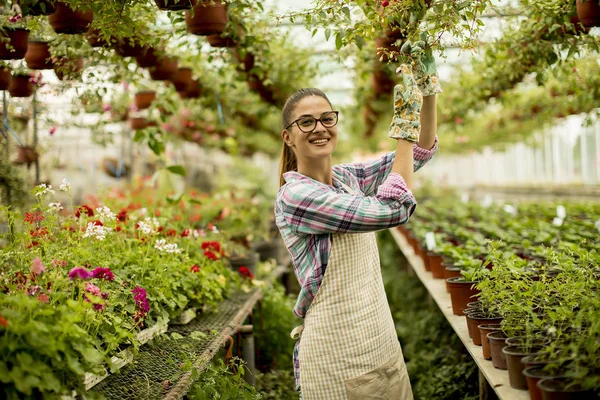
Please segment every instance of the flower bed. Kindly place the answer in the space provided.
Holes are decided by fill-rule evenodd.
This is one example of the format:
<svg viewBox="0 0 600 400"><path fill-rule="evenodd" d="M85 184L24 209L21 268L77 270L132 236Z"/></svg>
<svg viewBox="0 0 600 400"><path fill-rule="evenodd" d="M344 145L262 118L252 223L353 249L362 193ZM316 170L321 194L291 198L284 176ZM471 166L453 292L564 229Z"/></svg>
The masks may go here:
<svg viewBox="0 0 600 400"><path fill-rule="evenodd" d="M69 208L76 211L67 213L55 197L60 196L50 186L40 185L35 190L36 203L24 215L5 209L1 210L9 222L10 231L5 237L2 255L0 282L3 294L0 298L0 379L5 394L37 397L71 394L73 389L82 393L110 369L114 371L128 361L137 348L155 334L164 332L167 321L179 319L190 307L209 313L234 289L247 285L251 278L227 267L226 259L234 245L228 238L227 233L218 229L213 210L199 203L212 203L210 198L151 207L152 193L139 190L126 194L114 190L102 201L92 198L88 204ZM70 185L65 180L59 189L70 197ZM220 220L226 225L227 217L219 213Z"/></svg>
<svg viewBox="0 0 600 400"><path fill-rule="evenodd" d="M520 359L529 354L535 354L534 358L545 362L544 371L545 377L555 376L568 377L567 383L561 383L563 389L597 392L600 388L600 357L598 316L600 312L600 245L599 238L600 204L510 204L485 206L472 203L464 203L454 198L447 201L439 200L420 206L420 211L403 230L416 250L432 268L435 255L441 255L447 270L457 266L467 286L478 292L468 305L464 302L458 311L466 313L474 343L478 344L486 339L479 330L477 321L499 320L501 330L509 339L500 343L514 346L499 352L503 362L496 360L493 349L494 366L508 368L511 386L521 389L528 389L522 371L525 366ZM539 390L538 386L529 386L529 390Z"/></svg>

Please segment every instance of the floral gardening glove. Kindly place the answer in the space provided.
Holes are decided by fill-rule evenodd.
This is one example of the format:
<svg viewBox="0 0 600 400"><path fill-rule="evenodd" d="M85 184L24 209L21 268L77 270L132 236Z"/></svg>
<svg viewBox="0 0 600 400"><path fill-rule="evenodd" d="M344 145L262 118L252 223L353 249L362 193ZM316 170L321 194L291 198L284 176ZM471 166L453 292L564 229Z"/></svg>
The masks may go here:
<svg viewBox="0 0 600 400"><path fill-rule="evenodd" d="M403 82L398 84L394 88L394 113L388 136L394 139L403 139L413 142L417 142L419 138L420 128L420 114L423 101L423 97L418 87L410 67L403 63L396 71L401 73Z"/></svg>
<svg viewBox="0 0 600 400"><path fill-rule="evenodd" d="M435 60L432 52L432 48L427 44L427 37L425 33L421 33L421 40L415 42L414 44L409 41L406 41L401 48L401 52L405 53L415 60L413 64L413 70L416 82L424 97L425 96L429 96L443 92L439 82Z"/></svg>

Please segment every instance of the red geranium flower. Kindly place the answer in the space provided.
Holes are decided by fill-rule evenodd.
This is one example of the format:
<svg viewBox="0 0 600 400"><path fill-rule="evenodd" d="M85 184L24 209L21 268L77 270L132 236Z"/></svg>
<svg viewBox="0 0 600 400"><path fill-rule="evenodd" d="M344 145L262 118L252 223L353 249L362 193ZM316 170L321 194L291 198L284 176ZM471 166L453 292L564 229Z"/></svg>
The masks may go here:
<svg viewBox="0 0 600 400"><path fill-rule="evenodd" d="M122 230L121 226L118 226L114 229L118 232L122 231Z"/></svg>
<svg viewBox="0 0 600 400"><path fill-rule="evenodd" d="M33 213L26 213L25 216L24 220L29 223L32 224L36 222L39 222L44 220L44 216L43 215L40 211L37 211Z"/></svg>
<svg viewBox="0 0 600 400"><path fill-rule="evenodd" d="M93 212L92 208L85 204L78 207L77 208L75 212L75 216L78 218L80 217L82 213L84 213L91 217L92 216L94 216L94 212Z"/></svg>
<svg viewBox="0 0 600 400"><path fill-rule="evenodd" d="M90 222L92 223L96 226L104 226L104 224L99 220L95 220Z"/></svg>
<svg viewBox="0 0 600 400"><path fill-rule="evenodd" d="M239 267L238 271L243 277L251 279L254 279L254 275L252 273L247 267L243 266Z"/></svg>
<svg viewBox="0 0 600 400"><path fill-rule="evenodd" d="M219 242L213 241L207 241L209 242L204 242L201 244L201 248L204 250L209 250L213 251L217 253L221 253L221 246Z"/></svg>
<svg viewBox="0 0 600 400"><path fill-rule="evenodd" d="M5 327L9 326L8 325L8 322L0 313L0 325L1 325Z"/></svg>
<svg viewBox="0 0 600 400"><path fill-rule="evenodd" d="M175 229L171 229L167 231L166 235L169 236L175 236L177 235L177 231Z"/></svg>
<svg viewBox="0 0 600 400"><path fill-rule="evenodd" d="M164 231L164 227L163 226L159 226L157 230L159 232L163 232Z"/></svg>
<svg viewBox="0 0 600 400"><path fill-rule="evenodd" d="M127 211L125 210L123 210L117 214L116 219L121 222L125 222L127 219Z"/></svg>
<svg viewBox="0 0 600 400"><path fill-rule="evenodd" d="M48 233L48 231L46 227L41 227L43 228L37 228L34 230L30 230L30 235L37 238L38 237L46 236Z"/></svg>
<svg viewBox="0 0 600 400"><path fill-rule="evenodd" d="M205 256L211 260L217 261L216 260L218 259L216 255L213 252L209 251L205 251L204 253L204 257Z"/></svg>
<svg viewBox="0 0 600 400"><path fill-rule="evenodd" d="M190 229L184 229L181 234L181 237L186 237L190 235L191 231Z"/></svg>
<svg viewBox="0 0 600 400"><path fill-rule="evenodd" d="M31 248L39 245L39 242L35 241L34 242L33 240L31 244L27 246L27 248Z"/></svg>
<svg viewBox="0 0 600 400"><path fill-rule="evenodd" d="M196 264L194 264L190 269L191 272L196 273L200 272L200 267Z"/></svg>

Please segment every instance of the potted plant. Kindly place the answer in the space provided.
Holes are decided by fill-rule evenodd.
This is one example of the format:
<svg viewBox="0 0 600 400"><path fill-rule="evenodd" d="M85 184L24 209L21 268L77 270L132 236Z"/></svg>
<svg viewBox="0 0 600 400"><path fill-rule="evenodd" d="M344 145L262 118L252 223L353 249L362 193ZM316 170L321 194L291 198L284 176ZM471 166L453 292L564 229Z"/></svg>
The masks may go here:
<svg viewBox="0 0 600 400"><path fill-rule="evenodd" d="M81 74L84 68L84 62L83 57L74 55L68 56L57 56L53 57L53 68L58 79L61 80L76 80L81 78Z"/></svg>
<svg viewBox="0 0 600 400"><path fill-rule="evenodd" d="M177 92L185 92L192 83L192 69L188 67L179 67L176 73L172 76L170 80L174 85Z"/></svg>
<svg viewBox="0 0 600 400"><path fill-rule="evenodd" d="M35 88L33 83L31 80L31 73L27 70L23 68L20 68L13 71L10 83L8 90L12 97L28 97L32 96Z"/></svg>
<svg viewBox="0 0 600 400"><path fill-rule="evenodd" d="M17 169L3 157L0 160L0 203L5 206L20 207L24 205L28 197L27 182L18 169Z"/></svg>
<svg viewBox="0 0 600 400"><path fill-rule="evenodd" d="M135 95L135 103L136 107L140 110L148 108L156 98L156 91L152 90L140 90Z"/></svg>
<svg viewBox="0 0 600 400"><path fill-rule="evenodd" d="M185 18L186 24L190 33L197 35L206 36L214 34L220 34L224 31L228 21L226 5L219 0L214 1L210 0L199 0L194 7L190 11L186 11Z"/></svg>
<svg viewBox="0 0 600 400"><path fill-rule="evenodd" d="M164 55L163 57L159 58L158 62L155 66L150 68L149 72L152 79L162 81L172 79L175 74L177 73L178 59L177 57Z"/></svg>
<svg viewBox="0 0 600 400"><path fill-rule="evenodd" d="M0 61L0 90L6 90L9 88L12 75L11 76L12 70L10 64L7 63L3 61Z"/></svg>
<svg viewBox="0 0 600 400"><path fill-rule="evenodd" d="M160 10L177 11L182 10L186 10L192 8L196 0L154 0L157 6Z"/></svg>
<svg viewBox="0 0 600 400"><path fill-rule="evenodd" d="M595 27L600 26L600 3L596 0L576 0L577 15L582 24L586 27Z"/></svg>
<svg viewBox="0 0 600 400"><path fill-rule="evenodd" d="M50 46L47 41L39 40L30 40L28 43L27 53L25 55L25 60L27 64L28 68L36 70L53 69L53 65L52 58L50 51Z"/></svg>
<svg viewBox="0 0 600 400"><path fill-rule="evenodd" d="M26 27L26 23L22 17L18 5L15 9L16 14L11 16L5 15L0 15L0 59L22 59L25 55L27 51L27 43L29 36L29 31Z"/></svg>
<svg viewBox="0 0 600 400"><path fill-rule="evenodd" d="M80 8L73 8L72 4L57 0L55 4L56 10L48 18L49 22L56 33L69 34L69 35L85 33L88 29L94 18L93 12L89 7L84 5Z"/></svg>

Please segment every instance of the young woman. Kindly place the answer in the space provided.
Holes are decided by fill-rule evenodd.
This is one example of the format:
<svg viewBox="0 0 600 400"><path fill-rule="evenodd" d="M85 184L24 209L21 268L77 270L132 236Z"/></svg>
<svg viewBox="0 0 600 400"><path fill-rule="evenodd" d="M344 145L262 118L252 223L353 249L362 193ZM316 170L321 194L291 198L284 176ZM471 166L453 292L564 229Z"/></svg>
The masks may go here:
<svg viewBox="0 0 600 400"><path fill-rule="evenodd" d="M382 280L375 231L394 227L406 223L416 207L416 202L410 190L413 173L429 161L437 149L435 93L441 92L436 80L426 79L427 87L418 88L418 82L423 83L423 77L415 79L409 67L402 65L403 84L396 85L394 97L394 117L389 136L397 140L397 150L374 162L332 165L332 154L336 146L338 113L323 92L317 89L300 89L288 99L283 109L283 148L281 186L275 204L276 221L289 252L301 290L293 312L305 322L291 333L297 340L294 352L294 366L297 388L304 400L371 399L412 400L410 384Z"/></svg>

